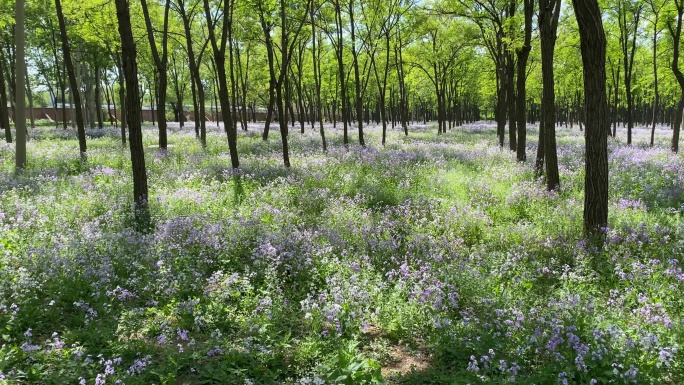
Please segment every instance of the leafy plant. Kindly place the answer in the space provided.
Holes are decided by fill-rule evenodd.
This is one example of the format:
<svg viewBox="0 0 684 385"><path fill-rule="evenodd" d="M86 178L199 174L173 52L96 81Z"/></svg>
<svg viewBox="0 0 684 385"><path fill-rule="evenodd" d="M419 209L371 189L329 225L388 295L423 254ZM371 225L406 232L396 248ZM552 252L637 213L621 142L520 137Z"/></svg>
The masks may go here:
<svg viewBox="0 0 684 385"><path fill-rule="evenodd" d="M386 384L381 373L381 366L372 360L360 356L357 352L358 343L354 342L349 342L347 346L340 349L329 364L324 365L320 368L324 375L324 379L330 384L349 385L372 384Z"/></svg>

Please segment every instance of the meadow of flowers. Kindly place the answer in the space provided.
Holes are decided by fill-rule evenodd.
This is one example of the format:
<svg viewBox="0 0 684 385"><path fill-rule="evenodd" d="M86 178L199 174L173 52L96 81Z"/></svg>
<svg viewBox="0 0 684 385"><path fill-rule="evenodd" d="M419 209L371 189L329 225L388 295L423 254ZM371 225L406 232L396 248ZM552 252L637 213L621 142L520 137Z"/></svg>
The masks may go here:
<svg viewBox="0 0 684 385"><path fill-rule="evenodd" d="M153 227L145 233L135 230L132 209L132 186L128 151L120 146L117 129L89 130L88 160L80 161L75 133L43 127L31 132L28 170L14 174L14 148L0 144L0 384L374 384L679 384L684 382L684 296L684 222L684 157L668 152L669 130L658 130L656 148L647 148L649 130L637 129L635 145L627 148L622 138L610 139L610 217L605 246L598 248L582 239L583 137L579 129L557 128L562 189L549 193L534 175L533 162L517 163L514 154L497 147L493 124L473 124L438 136L433 126L412 126L408 138L393 130L384 149L379 144L380 130L368 127L369 147L342 146L340 128L327 127L330 149L323 154L316 130L290 133L293 168L283 168L276 129L269 142L260 141L260 124L239 135L240 170L231 170L225 134L210 129L207 149L201 149L191 129L173 129L168 153L155 150L156 132L151 126L144 131ZM531 128L528 158L535 157L537 130Z"/></svg>

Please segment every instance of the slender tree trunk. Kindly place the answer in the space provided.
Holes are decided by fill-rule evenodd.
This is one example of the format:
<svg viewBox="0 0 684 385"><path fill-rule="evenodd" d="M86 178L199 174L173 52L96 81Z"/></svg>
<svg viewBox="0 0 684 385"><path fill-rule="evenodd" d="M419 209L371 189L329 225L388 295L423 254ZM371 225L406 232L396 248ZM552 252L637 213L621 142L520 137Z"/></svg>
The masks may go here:
<svg viewBox="0 0 684 385"><path fill-rule="evenodd" d="M17 0L15 4L15 16L16 26L15 30L16 48L16 58L17 56L15 71L16 69L16 102L15 122L16 134L16 170L23 170L27 165L26 142L26 137L25 100L25 88L24 79L27 77L25 57L25 33L24 18L25 14L24 5L24 0ZM6 109L6 105L2 105L0 108Z"/></svg>
<svg viewBox="0 0 684 385"><path fill-rule="evenodd" d="M121 119L120 129L121 135L122 145L126 146L126 132L128 117L128 109L127 102L125 97L126 89L124 78L123 68L118 68L119 94L120 103Z"/></svg>
<svg viewBox="0 0 684 385"><path fill-rule="evenodd" d="M517 52L517 96L516 100L517 114L516 112L518 133L517 144L517 160L522 162L526 161L526 138L527 134L526 125L526 77L527 63L531 49L531 43L532 21L534 10L534 0L524 0L525 26L525 33L523 46Z"/></svg>
<svg viewBox="0 0 684 385"><path fill-rule="evenodd" d="M633 118L633 114L634 104L632 92L632 79L634 59L636 51L636 42L641 11L644 7L640 4L637 4L633 14L633 26L634 30L630 31L627 22L627 15L628 11L622 2L618 2L618 14L620 34L620 41L623 55L624 77L627 107L626 113L627 133L627 144L631 146L632 140L632 131L634 123ZM630 32L632 40L630 45Z"/></svg>
<svg viewBox="0 0 684 385"><path fill-rule="evenodd" d="M671 150L676 153L678 152L680 131L682 120L684 105L684 75L680 69L679 65L680 47L683 21L684 17L684 0L674 0L675 2L677 13L676 26L668 25L668 28L673 39L673 58L671 68L680 87L681 91L681 95L678 106L676 108L674 116L673 133L671 146Z"/></svg>
<svg viewBox="0 0 684 385"><path fill-rule="evenodd" d="M408 136L409 110L408 101L404 74L403 63L402 41L401 36L401 29L397 33L397 42L395 46L395 56L399 89L399 117L405 136Z"/></svg>
<svg viewBox="0 0 684 385"><path fill-rule="evenodd" d="M108 83L108 79L106 75L106 69L105 71L104 76L105 82L104 86L105 100L107 104L107 108L106 111L110 125L113 126L116 124L115 120L113 119L112 114L110 110L110 104L114 102L114 110L116 111L115 103L114 99L113 90L110 90L109 84Z"/></svg>
<svg viewBox="0 0 684 385"><path fill-rule="evenodd" d="M506 96L507 96L505 83L507 82L504 72L503 63L501 63L503 55L501 52L497 61L499 64L497 65L498 69L496 73L497 83L497 95L496 114L497 130L499 145L503 150L505 137L506 113Z"/></svg>
<svg viewBox="0 0 684 385"><path fill-rule="evenodd" d="M69 79L72 97L73 97L76 117L76 122L78 130L79 146L81 156L84 160L85 158L87 150L84 124L80 97L69 45L64 16L62 11L61 0L55 0L56 7L62 41L62 49L67 72Z"/></svg>
<svg viewBox="0 0 684 385"><path fill-rule="evenodd" d="M225 19L221 30L221 40L219 44L215 32L216 21L211 19L211 10L208 0L203 0L206 19L208 20L208 27L209 39L211 43L218 74L219 86L219 99L221 106L221 112L224 123L224 129L227 135L231 160L231 164L233 168L239 168L239 161L237 151L237 133L235 129L230 112L230 106L228 98L228 85L226 77L226 70L225 65L226 57L225 53L226 49L228 34L228 29L232 27L232 20L228 23ZM232 8L234 3L227 0L223 0L221 4L224 15L228 14L232 15L232 11L228 7Z"/></svg>
<svg viewBox="0 0 684 385"><path fill-rule="evenodd" d="M540 114L539 129L539 135L537 151L535 161L535 175L540 178L543 174L544 168L545 152L545 142L546 144L545 135L545 128L546 126L544 122L545 117L544 114ZM542 105L543 103L543 95L542 98Z"/></svg>
<svg viewBox="0 0 684 385"><path fill-rule="evenodd" d="M12 134L9 120L9 116L7 108L7 95L5 86L3 62L4 62L0 56L0 125L4 129L5 133L5 139L7 143L12 143Z"/></svg>
<svg viewBox="0 0 684 385"><path fill-rule="evenodd" d="M674 124L672 142L671 147L672 151L676 153L678 152L679 144L680 131L682 123L682 120L684 116L684 90L683 95L680 99L676 107L674 117Z"/></svg>
<svg viewBox="0 0 684 385"><path fill-rule="evenodd" d="M237 86L235 78L234 48L233 46L234 42L233 33L233 16L234 6L231 4L226 22L228 26L227 30L228 48L230 71L230 94L232 113L231 120L230 120L233 125L233 131L237 136L237 121L238 117L237 110Z"/></svg>
<svg viewBox="0 0 684 385"><path fill-rule="evenodd" d="M91 68L87 65L84 62L81 67L82 73L84 76L86 84L86 91L85 95L86 103L85 107L88 125L89 125L90 129L94 129L96 126L96 101L95 86L92 74L91 73Z"/></svg>
<svg viewBox="0 0 684 385"><path fill-rule="evenodd" d="M127 92L126 97L127 112L126 117L129 129L129 139L131 160L133 175L134 200L136 208L136 218L141 225L146 225L149 220L148 201L148 188L142 136L142 129L140 121L141 111L139 99L138 71L136 61L136 47L132 31L127 0L115 0L120 35L122 46L122 60Z"/></svg>
<svg viewBox="0 0 684 385"><path fill-rule="evenodd" d="M62 113L62 118L63 130L67 128L66 114L66 110L65 85L63 74L60 64L59 65L58 44L56 34L51 19L48 19L48 25L50 30L51 46L52 51L54 60L54 65L60 91L61 91ZM58 122L57 113L55 113L55 117L56 127L60 124ZM55 99L55 110L57 110L56 101Z"/></svg>
<svg viewBox="0 0 684 385"><path fill-rule="evenodd" d="M26 96L27 96L29 104L29 115L31 128L35 128L35 120L33 108L33 96L29 78L27 69L25 72L25 81L26 79L25 88ZM26 70L26 66L24 65L24 66Z"/></svg>
<svg viewBox="0 0 684 385"><path fill-rule="evenodd" d="M61 76L60 79L61 98L62 104L62 116L63 130L67 130L67 125L66 104L66 85L64 80L64 76Z"/></svg>
<svg viewBox="0 0 684 385"><path fill-rule="evenodd" d="M95 66L95 98L97 118L98 124L98 128L102 129L104 125L103 121L102 110L103 110L102 105L101 85L100 72L100 68L97 66Z"/></svg>
<svg viewBox="0 0 684 385"><path fill-rule="evenodd" d="M160 58L156 45L152 26L147 5L146 0L141 0L141 4L143 10L148 40L150 45L158 75L157 108L156 110L158 123L159 143L159 149L166 150L168 146L167 124L166 117L166 96L168 84L168 30L170 5L171 1L166 1L164 13L164 24L162 34L162 53Z"/></svg>
<svg viewBox="0 0 684 385"><path fill-rule="evenodd" d="M334 0L336 23L336 54L338 65L338 76L340 84L341 117L343 125L343 142L345 146L349 144L348 131L348 113L347 92L345 72L344 66L343 47L344 42L343 37L343 21L341 12L340 1L342 0Z"/></svg>
<svg viewBox="0 0 684 385"><path fill-rule="evenodd" d="M327 151L327 145L323 123L322 109L320 93L321 93L321 76L319 68L320 62L320 49L318 46L317 48L315 15L314 6L311 10L312 46L312 59L314 76L316 117L317 117L319 124L319 130L322 142L323 152Z"/></svg>
<svg viewBox="0 0 684 385"><path fill-rule="evenodd" d="M586 112L586 165L585 180L584 217L584 228L586 236L600 236L608 222L608 168L607 135L610 128L610 123L608 115L608 104L606 96L606 74L605 70L606 52L606 40L602 22L601 13L597 0L572 0L573 6L580 31L581 50L584 69L584 89Z"/></svg>
<svg viewBox="0 0 684 385"><path fill-rule="evenodd" d="M561 0L540 0L540 9L539 19L541 42L543 86L542 111L544 116L543 121L544 127L545 155L547 188L549 191L557 189L560 184L557 157L555 126L556 122L555 109L555 98L553 65L557 26L560 12Z"/></svg>
<svg viewBox="0 0 684 385"><path fill-rule="evenodd" d="M353 60L353 65L355 80L355 92L356 110L359 139L359 143L361 146L365 146L362 117L363 115L363 103L361 91L361 80L359 71L358 54L355 43L356 41L356 31L354 18L353 5L354 0L349 0L350 2L348 11L349 11L351 31L351 49Z"/></svg>
<svg viewBox="0 0 684 385"><path fill-rule="evenodd" d="M513 52L506 53L506 58L507 90L508 115L509 127L509 147L510 151L517 151L516 109L515 86L515 81L514 77L515 73L515 65Z"/></svg>
<svg viewBox="0 0 684 385"><path fill-rule="evenodd" d="M269 98L267 110L267 114L264 129L262 136L262 140L267 141L270 129L270 125L273 118L273 111L275 103L275 92L274 87L272 84L269 88Z"/></svg>
<svg viewBox="0 0 684 385"><path fill-rule="evenodd" d="M282 145L284 166L290 168L288 136L288 123L285 114L285 110L283 90L287 73L288 64L290 52L288 50L289 45L287 33L281 33L281 60L280 77L276 84L276 101L278 108L278 114ZM280 6L281 31L286 31L286 8L285 1L281 1Z"/></svg>

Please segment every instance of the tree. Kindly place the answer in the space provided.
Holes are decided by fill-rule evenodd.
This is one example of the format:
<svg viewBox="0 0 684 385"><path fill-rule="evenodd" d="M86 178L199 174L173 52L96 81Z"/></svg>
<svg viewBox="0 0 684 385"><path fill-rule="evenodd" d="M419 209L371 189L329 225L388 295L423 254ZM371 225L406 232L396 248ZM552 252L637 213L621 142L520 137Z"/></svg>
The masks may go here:
<svg viewBox="0 0 684 385"><path fill-rule="evenodd" d="M12 143L12 135L7 108L7 95L5 86L3 62L0 57L0 126L4 127L5 135L5 139L7 143Z"/></svg>
<svg viewBox="0 0 684 385"><path fill-rule="evenodd" d="M557 28L560 12L561 4L561 0L540 0L539 5L539 20L541 43L543 85L542 108L542 121L540 129L540 142L544 140L544 161L546 164L546 171L547 189L550 191L558 188L560 184L557 157L555 124L556 126L555 103L554 74L553 71L555 42L557 38Z"/></svg>
<svg viewBox="0 0 684 385"><path fill-rule="evenodd" d="M497 122L497 131L500 148L504 146L506 119L508 110L506 100L509 93L508 88L513 86L510 76L510 71L506 71L506 50L510 48L508 44L512 41L506 33L506 25L511 14L510 0L457 0L462 9L456 13L471 19L479 28L481 32L483 43L495 67L496 97L495 118Z"/></svg>
<svg viewBox="0 0 684 385"><path fill-rule="evenodd" d="M674 120L674 124L671 150L676 153L678 152L680 130L682 122L682 116L684 108L684 75L679 66L680 48L682 31L682 27L684 16L684 0L674 0L676 15L673 19L669 20L667 26L673 41L673 57L671 67L672 71L676 78L681 90L681 95L675 111Z"/></svg>
<svg viewBox="0 0 684 385"><path fill-rule="evenodd" d="M658 52L658 37L663 28L660 24L660 15L665 3L661 0L647 0L651 13L651 22L653 30L652 41L652 53L654 82L653 80L654 94L652 112L652 125L650 141L650 146L653 147L657 117L659 99L658 68L657 64Z"/></svg>
<svg viewBox="0 0 684 385"><path fill-rule="evenodd" d="M149 219L147 178L142 138L141 115L141 106L139 102L139 88L136 45L133 35L130 19L129 5L127 0L115 0L119 30L121 39L123 70L126 83L126 103L128 108L126 117L129 129L129 142L133 175L134 193L134 199L137 219L139 224L145 225Z"/></svg>
<svg viewBox="0 0 684 385"><path fill-rule="evenodd" d="M472 46L473 39L476 35L472 25L447 15L433 16L426 16L417 28L422 36L418 39L418 43L414 46L417 50L414 55L416 59L412 64L425 74L434 88L434 93L437 103L438 134L446 133L447 97L446 90L449 79L455 76L455 69L466 60L470 58L466 53L467 48Z"/></svg>
<svg viewBox="0 0 684 385"><path fill-rule="evenodd" d="M156 44L152 25L146 0L141 0L142 10L143 10L148 39L158 75L158 89L157 93L158 97L157 110L159 138L159 148L163 150L167 149L166 103L167 83L168 47L169 15L170 6L171 2L167 0L165 5L164 14L164 24L162 34L162 41L161 46L162 52L160 57Z"/></svg>
<svg viewBox="0 0 684 385"><path fill-rule="evenodd" d="M270 79L270 95L275 91L275 102L277 107L278 121L281 135L284 167L290 167L287 118L286 116L285 89L286 80L294 46L298 42L298 37L308 17L312 1L307 0L303 3L292 3L288 4L283 0L277 8L275 3L266 3L258 2L257 7L260 21L268 54L268 60ZM278 21L280 29L280 62L276 63L276 49L271 34ZM303 11L298 17L293 27L291 20L288 24L288 9Z"/></svg>
<svg viewBox="0 0 684 385"><path fill-rule="evenodd" d="M24 0L17 0L15 6L16 32L15 36L16 40L16 54L19 59L16 64L16 89L15 93L16 101L15 123L16 133L16 169L21 170L25 168L27 163L26 155L26 130L25 107L25 86L24 81L26 73L25 50ZM4 105L0 108L6 108Z"/></svg>
<svg viewBox="0 0 684 385"><path fill-rule="evenodd" d="M239 161L237 151L237 134L236 127L233 123L234 118L230 112L230 106L228 96L228 87L225 64L226 62L226 51L228 40L229 31L232 27L232 19L234 2L230 0L223 0L220 4L220 9L224 16L224 18L221 30L220 40L217 39L215 30L218 21L211 17L211 11L208 0L204 0L203 2L208 29L209 39L211 43L216 67L219 86L219 100L221 107L221 115L224 122L224 129L227 135L231 160L231 164L233 168L239 168Z"/></svg>
<svg viewBox="0 0 684 385"><path fill-rule="evenodd" d="M185 35L186 49L188 62L192 83L192 88L194 103L194 122L196 134L204 148L206 145L205 97L203 85L200 74L200 65L207 41L202 46L197 57L195 54L192 33L192 27L194 19L198 14L197 7L200 5L199 0L176 0L172 5L180 17L182 22ZM226 110L222 113L226 114L230 110Z"/></svg>
<svg viewBox="0 0 684 385"><path fill-rule="evenodd" d="M323 123L323 119L321 97L322 79L320 67L321 47L322 42L318 39L316 28L316 15L320 10L322 4L318 2L312 4L310 11L312 43L312 58L314 82L315 106L315 113L319 126L319 131L322 142L323 152L327 151L327 145Z"/></svg>
<svg viewBox="0 0 684 385"><path fill-rule="evenodd" d="M517 60L517 89L516 106L517 128L518 133L516 153L518 161L522 162L526 161L526 138L527 134L526 125L527 121L526 108L526 94L527 64L531 48L532 20L534 12L534 0L524 0L524 41L521 47L516 50Z"/></svg>
<svg viewBox="0 0 684 385"><path fill-rule="evenodd" d="M347 88L344 58L344 50L342 6L341 0L330 0L334 8L335 24L333 36L333 31L327 30L326 31L334 48L338 66L339 95L341 111L341 117L343 125L343 141L346 146L349 142L348 133L348 111Z"/></svg>
<svg viewBox="0 0 684 385"><path fill-rule="evenodd" d="M580 32L582 58L584 70L584 89L586 112L586 157L584 210L583 214L584 230L587 236L599 236L607 225L608 217L608 167L607 136L610 129L606 91L606 73L605 69L606 55L606 41L598 0L572 0L573 5Z"/></svg>
<svg viewBox="0 0 684 385"><path fill-rule="evenodd" d="M635 55L637 47L636 43L643 4L641 0L617 0L617 15L618 21L620 46L622 54L622 59L627 108L627 115L626 117L628 126L627 137L627 143L629 146L632 142L632 130L634 125L633 118L634 102L633 98L632 81Z"/></svg>
<svg viewBox="0 0 684 385"><path fill-rule="evenodd" d="M349 20L351 41L352 65L354 70L356 111L356 118L358 127L359 143L361 146L365 146L363 127L363 108L361 76L360 76L358 55L359 55L356 39L356 26L354 18L354 15L356 0L347 0L346 9L349 16Z"/></svg>
<svg viewBox="0 0 684 385"><path fill-rule="evenodd" d="M56 9L62 42L62 48L66 69L69 79L70 86L73 99L73 106L75 110L75 118L77 126L80 152L82 159L85 159L87 150L84 123L79 88L76 77L72 60L70 48L66 28L66 24L62 9L61 0L55 0Z"/></svg>

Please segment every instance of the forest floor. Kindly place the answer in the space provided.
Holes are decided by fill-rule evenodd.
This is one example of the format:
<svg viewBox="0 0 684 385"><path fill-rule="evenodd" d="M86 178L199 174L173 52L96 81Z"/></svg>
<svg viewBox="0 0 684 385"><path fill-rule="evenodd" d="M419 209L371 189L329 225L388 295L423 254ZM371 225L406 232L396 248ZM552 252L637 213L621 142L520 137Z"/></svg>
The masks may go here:
<svg viewBox="0 0 684 385"><path fill-rule="evenodd" d="M438 137L435 125L412 126L407 138L398 129L389 131L387 147L381 147L379 126L366 127L367 147L343 146L341 128L325 124L330 151L323 154L317 130L290 130L292 168L283 168L279 130L274 123L268 143L261 140L262 124L250 124L247 132L239 131L240 170L231 170L225 134L219 128L208 128L208 147L202 150L191 128L171 128L167 153L156 150L156 129L148 125L144 134L153 226L146 234L135 230L132 209L132 182L128 149L121 147L118 128L88 130L88 159L81 162L74 131L41 127L30 131L28 170L14 174L14 146L0 144L0 383L27 384L395 384L678 384L684 382L684 271L684 158L669 151L670 130L657 129L655 148L647 147L650 130L637 128L633 147L624 145L624 128L610 140L610 212L605 245L598 249L582 239L584 137L578 128L557 128L561 188L550 193L534 175L537 129L529 129L528 162L518 164L513 153L496 145L495 126L486 122L453 129ZM355 127L349 129L352 142L357 140Z"/></svg>

